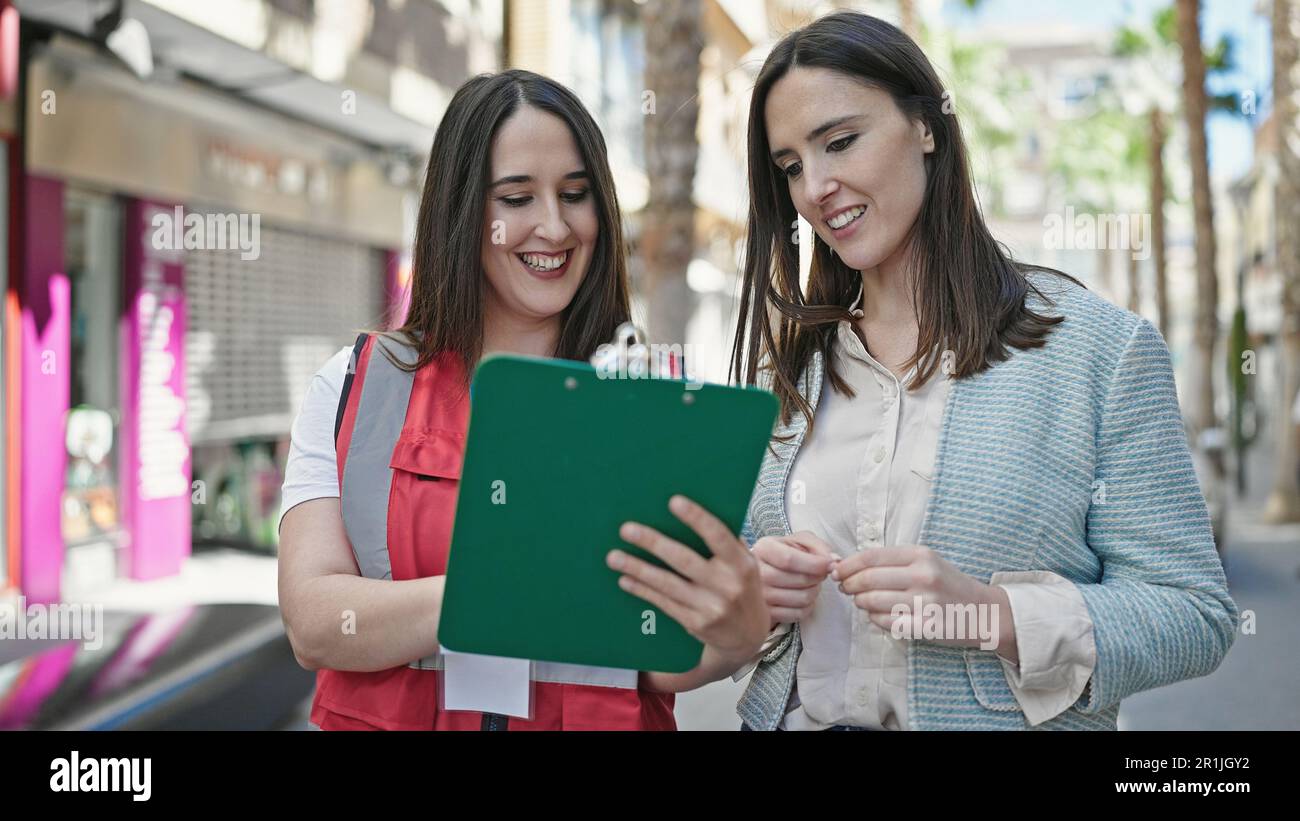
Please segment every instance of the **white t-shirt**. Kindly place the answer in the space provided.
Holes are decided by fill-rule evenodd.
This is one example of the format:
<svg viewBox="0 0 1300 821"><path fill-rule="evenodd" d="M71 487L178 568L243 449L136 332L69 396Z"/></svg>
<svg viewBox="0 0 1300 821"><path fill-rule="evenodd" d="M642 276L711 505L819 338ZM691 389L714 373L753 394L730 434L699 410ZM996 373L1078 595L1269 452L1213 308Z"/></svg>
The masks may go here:
<svg viewBox="0 0 1300 821"><path fill-rule="evenodd" d="M341 349L324 364L313 377L291 430L291 441L282 489L281 524L285 513L300 503L319 498L340 497L334 434L336 415L352 347L348 346Z"/></svg>

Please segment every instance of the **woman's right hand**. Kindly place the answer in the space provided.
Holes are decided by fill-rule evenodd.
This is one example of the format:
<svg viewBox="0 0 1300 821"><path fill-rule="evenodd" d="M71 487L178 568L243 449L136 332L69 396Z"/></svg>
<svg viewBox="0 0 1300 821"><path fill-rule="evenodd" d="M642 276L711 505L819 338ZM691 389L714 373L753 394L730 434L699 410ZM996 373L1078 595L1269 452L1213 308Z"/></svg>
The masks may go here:
<svg viewBox="0 0 1300 821"><path fill-rule="evenodd" d="M764 594L772 619L775 623L798 622L810 616L822 584L839 559L829 544L811 532L801 531L788 536L760 538L753 546L751 553L758 559Z"/></svg>

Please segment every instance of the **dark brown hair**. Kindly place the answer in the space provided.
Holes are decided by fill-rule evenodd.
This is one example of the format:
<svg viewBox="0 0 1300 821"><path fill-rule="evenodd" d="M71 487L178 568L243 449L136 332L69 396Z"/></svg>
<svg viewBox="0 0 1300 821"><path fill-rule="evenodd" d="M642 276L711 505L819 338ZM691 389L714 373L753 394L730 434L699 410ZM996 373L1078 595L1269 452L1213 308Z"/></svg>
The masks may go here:
<svg viewBox="0 0 1300 821"><path fill-rule="evenodd" d="M390 333L403 335L420 350L416 364L403 370L417 369L444 352L458 356L468 380L482 350L485 275L481 263L484 211L491 170L491 145L501 124L525 104L557 116L568 125L583 161L597 211L599 233L588 269L571 303L565 309L554 356L583 361L612 338L618 326L630 317L626 255L620 212L603 136L589 112L572 92L549 78L520 69L470 78L454 95L437 129L427 167L416 226L410 306L404 324Z"/></svg>
<svg viewBox="0 0 1300 821"><path fill-rule="evenodd" d="M1039 347L1060 318L1038 314L1026 307L1025 296L1033 287L1024 272L1043 268L1013 262L1007 249L995 240L984 223L972 185L967 153L956 116L944 111L944 89L924 53L904 32L883 21L857 12L839 12L821 18L781 39L766 59L752 93L748 129L749 214L739 321L732 353L732 379L754 385L759 367L773 370L771 388L781 401L781 422L787 425L796 406L813 425L811 406L795 388L814 351L821 351L832 386L851 397L852 390L837 372L830 350L837 321L852 319L848 311L862 278L815 235L807 295L800 288L797 245L789 237L797 214L785 179L771 160L765 121L766 100L773 85L795 66L826 68L888 93L904 115L929 124L936 148L925 156L926 187L919 215L904 241L915 249L911 281L919 328L917 349L904 368L918 367L913 389L925 383L940 365L941 351L952 350L951 372L956 379L976 373L1009 356L1009 348Z"/></svg>

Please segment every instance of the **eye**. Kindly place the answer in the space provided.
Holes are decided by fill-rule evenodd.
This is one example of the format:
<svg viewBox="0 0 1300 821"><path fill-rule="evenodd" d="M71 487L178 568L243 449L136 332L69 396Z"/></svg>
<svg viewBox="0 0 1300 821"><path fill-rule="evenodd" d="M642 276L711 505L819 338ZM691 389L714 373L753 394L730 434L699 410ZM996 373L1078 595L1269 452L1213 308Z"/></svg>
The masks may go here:
<svg viewBox="0 0 1300 821"><path fill-rule="evenodd" d="M509 207L521 207L531 202L533 198L530 196L520 196L516 197L502 197L498 200Z"/></svg>
<svg viewBox="0 0 1300 821"><path fill-rule="evenodd" d="M561 199L570 203L577 203L583 201L587 196L590 190L585 188L578 191L561 193Z"/></svg>
<svg viewBox="0 0 1300 821"><path fill-rule="evenodd" d="M828 151L835 152L841 152L848 148L856 139L858 135L852 134L833 141L828 144Z"/></svg>
<svg viewBox="0 0 1300 821"><path fill-rule="evenodd" d="M783 172L788 178L792 179L798 177L802 170L802 164L799 162L794 162L784 168Z"/></svg>

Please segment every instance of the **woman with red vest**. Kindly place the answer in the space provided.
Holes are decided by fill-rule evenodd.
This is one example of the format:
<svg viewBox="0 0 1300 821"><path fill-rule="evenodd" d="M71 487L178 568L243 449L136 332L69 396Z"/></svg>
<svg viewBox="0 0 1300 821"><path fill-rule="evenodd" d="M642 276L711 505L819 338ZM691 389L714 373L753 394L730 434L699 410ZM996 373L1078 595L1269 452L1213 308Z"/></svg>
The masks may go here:
<svg viewBox="0 0 1300 821"><path fill-rule="evenodd" d="M322 729L612 729L675 729L672 694L727 676L759 651L770 627L756 562L741 541L707 511L679 496L669 506L713 551L708 559L645 526L627 523L619 535L666 562L675 574L615 549L607 557L623 589L659 607L706 645L699 667L678 675L554 664L533 664L531 720L442 709L438 623L469 410L468 378L481 356L497 351L586 361L630 315L620 214L603 138L589 113L571 92L547 78L522 70L475 77L458 90L439 125L429 160L416 229L410 309L404 325L390 333L363 333L354 348L341 350L314 378L293 429L280 528L279 597L286 630L299 663L319 672L310 721Z"/></svg>

